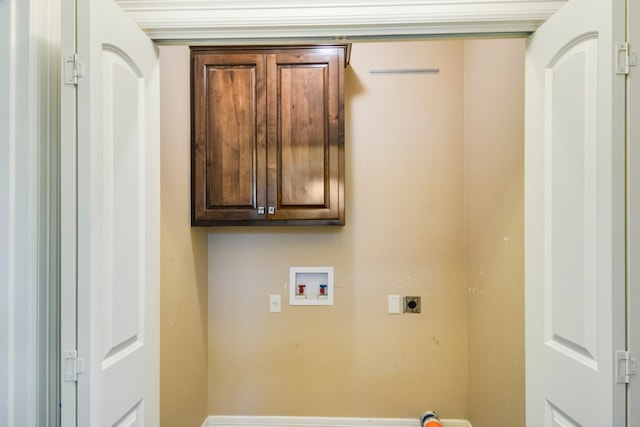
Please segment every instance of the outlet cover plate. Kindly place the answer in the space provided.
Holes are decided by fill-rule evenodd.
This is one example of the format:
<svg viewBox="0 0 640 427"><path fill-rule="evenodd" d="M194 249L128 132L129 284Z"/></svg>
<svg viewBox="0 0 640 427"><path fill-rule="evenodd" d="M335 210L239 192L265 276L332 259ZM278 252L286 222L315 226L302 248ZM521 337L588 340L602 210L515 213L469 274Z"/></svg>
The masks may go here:
<svg viewBox="0 0 640 427"><path fill-rule="evenodd" d="M421 296L404 296L403 313L421 313Z"/></svg>
<svg viewBox="0 0 640 427"><path fill-rule="evenodd" d="M389 295L388 298L388 313L391 314L400 314L400 296L398 295Z"/></svg>
<svg viewBox="0 0 640 427"><path fill-rule="evenodd" d="M270 295L269 303L270 305L270 312L275 313L279 313L283 310L280 309L282 308L281 303L281 297L278 293L274 295Z"/></svg>

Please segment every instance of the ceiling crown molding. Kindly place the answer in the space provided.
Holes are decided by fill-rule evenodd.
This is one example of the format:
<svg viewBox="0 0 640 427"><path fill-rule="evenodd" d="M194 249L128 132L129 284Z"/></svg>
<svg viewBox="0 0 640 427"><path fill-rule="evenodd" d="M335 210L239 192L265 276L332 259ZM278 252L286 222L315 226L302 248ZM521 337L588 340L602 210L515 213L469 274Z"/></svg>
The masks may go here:
<svg viewBox="0 0 640 427"><path fill-rule="evenodd" d="M307 40L312 39L354 41L360 39L404 38L454 35L511 34L530 34L567 1L563 0L409 0L402 1L382 0L319 1L314 0L116 0L125 12L153 39L159 42L252 42L263 40Z"/></svg>

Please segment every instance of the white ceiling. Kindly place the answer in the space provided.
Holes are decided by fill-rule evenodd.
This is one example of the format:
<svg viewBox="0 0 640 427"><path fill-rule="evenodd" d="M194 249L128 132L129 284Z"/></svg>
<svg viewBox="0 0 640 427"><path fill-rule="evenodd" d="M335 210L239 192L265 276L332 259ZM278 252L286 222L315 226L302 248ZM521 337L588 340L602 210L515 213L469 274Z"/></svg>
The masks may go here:
<svg viewBox="0 0 640 427"><path fill-rule="evenodd" d="M376 39L437 37L456 35L525 35L532 32L564 4L565 0L323 0L116 0L128 15L153 39L161 43L211 43L248 43L267 40L302 41L350 41Z"/></svg>

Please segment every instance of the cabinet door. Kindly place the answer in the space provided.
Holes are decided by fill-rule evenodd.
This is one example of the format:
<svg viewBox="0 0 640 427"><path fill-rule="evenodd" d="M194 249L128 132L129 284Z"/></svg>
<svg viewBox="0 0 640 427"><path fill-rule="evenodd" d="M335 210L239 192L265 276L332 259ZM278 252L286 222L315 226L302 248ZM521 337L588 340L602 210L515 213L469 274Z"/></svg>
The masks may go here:
<svg viewBox="0 0 640 427"><path fill-rule="evenodd" d="M265 113L266 109L265 86L265 58L263 53L243 53L230 55L226 52L217 53L192 51L192 133L192 225L212 225L217 221L240 221L264 219L265 215L258 208L266 206L266 154Z"/></svg>
<svg viewBox="0 0 640 427"><path fill-rule="evenodd" d="M268 215L269 220L314 220L329 224L344 224L343 172L344 154L343 148L344 132L343 76L344 64L344 48L327 47L276 52L267 56L267 88L268 110L267 118L268 148L268 207L275 207L275 213Z"/></svg>

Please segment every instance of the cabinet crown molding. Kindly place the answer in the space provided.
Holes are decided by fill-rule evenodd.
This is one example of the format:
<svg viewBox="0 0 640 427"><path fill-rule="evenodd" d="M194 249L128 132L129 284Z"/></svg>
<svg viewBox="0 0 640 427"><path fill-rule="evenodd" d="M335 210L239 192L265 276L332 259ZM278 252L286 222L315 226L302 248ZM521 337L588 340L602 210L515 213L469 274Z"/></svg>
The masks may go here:
<svg viewBox="0 0 640 427"><path fill-rule="evenodd" d="M162 43L253 43L266 40L279 41L346 41L364 39L376 39L438 37L455 35L526 35L532 32L564 4L567 0L408 0L396 2L391 0L351 0L347 1L287 0L116 0L122 8L153 40Z"/></svg>

